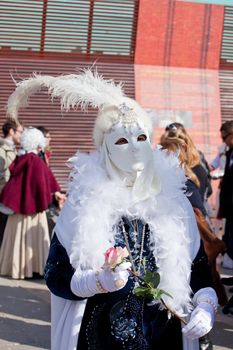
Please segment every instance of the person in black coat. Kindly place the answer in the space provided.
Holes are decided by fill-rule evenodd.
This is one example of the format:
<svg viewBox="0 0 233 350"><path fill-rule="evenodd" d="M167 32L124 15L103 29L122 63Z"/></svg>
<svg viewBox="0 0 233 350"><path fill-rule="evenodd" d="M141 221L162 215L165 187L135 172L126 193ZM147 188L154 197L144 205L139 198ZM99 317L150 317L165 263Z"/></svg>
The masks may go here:
<svg viewBox="0 0 233 350"><path fill-rule="evenodd" d="M222 139L229 148L226 154L226 161L225 170L221 185L220 194L220 216L226 219L225 230L223 237L224 242L226 243L227 251L228 256L233 260L233 120L223 123L220 129ZM233 296L231 298L223 309L223 313L233 313Z"/></svg>
<svg viewBox="0 0 233 350"><path fill-rule="evenodd" d="M223 218L226 218L226 222L225 231L223 238L227 246L227 253L232 260L233 258L233 119L232 121L228 121L223 124L220 130L221 134L223 140L229 148L226 154L226 161L225 170L221 185L220 196L220 213Z"/></svg>

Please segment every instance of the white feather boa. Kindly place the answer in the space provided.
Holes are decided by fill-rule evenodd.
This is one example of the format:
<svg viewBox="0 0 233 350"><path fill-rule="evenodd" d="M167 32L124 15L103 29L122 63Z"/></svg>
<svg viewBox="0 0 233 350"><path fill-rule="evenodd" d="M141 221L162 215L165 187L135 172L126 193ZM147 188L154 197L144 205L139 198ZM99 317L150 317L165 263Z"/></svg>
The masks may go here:
<svg viewBox="0 0 233 350"><path fill-rule="evenodd" d="M103 264L105 250L114 244L115 233L113 228L122 216L130 216L140 218L149 224L151 235L151 243L161 278L160 287L173 296L173 298L165 298L167 303L179 314L183 315L190 311L190 291L189 280L191 268L191 263L199 249L200 239L192 209L187 198L183 193L182 188L186 179L183 170L179 167L177 158L173 156L167 156L163 151L155 150L154 155L155 168L161 183L161 192L152 198L136 204L132 203L130 189L122 186L118 186L108 178L103 166L100 153L96 152L89 154L77 153L70 161L72 168L70 189L68 199L59 217L55 230L59 240L69 255L71 264L77 269L99 269Z"/></svg>

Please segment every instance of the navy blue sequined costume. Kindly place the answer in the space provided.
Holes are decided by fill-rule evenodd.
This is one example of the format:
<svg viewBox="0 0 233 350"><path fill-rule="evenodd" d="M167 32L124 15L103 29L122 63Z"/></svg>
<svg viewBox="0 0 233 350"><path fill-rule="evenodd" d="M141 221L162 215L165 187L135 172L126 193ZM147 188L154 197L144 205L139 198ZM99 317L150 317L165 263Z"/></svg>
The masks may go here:
<svg viewBox="0 0 233 350"><path fill-rule="evenodd" d="M118 291L111 293L97 294L88 299L82 321L77 350L157 350L172 348L174 350L182 350L182 339L179 320L174 318L168 319L166 310L159 310L158 305L148 306L148 301L134 295L133 291L135 283L135 277L130 277L125 287ZM70 283L74 270L70 263L65 250L54 235L51 245L50 252L45 270L45 276L46 282L51 292L58 296L69 299L76 300L81 299L72 293L70 289ZM148 225L145 225L145 233L144 242L142 238L144 222L137 220L130 220L124 217L122 222L117 228L117 233L115 238L116 246L125 246L126 244L122 230L122 224L124 225L129 246L136 270L139 268L141 248L142 240L144 243L141 258L146 258L146 266L147 270L154 271L156 270L155 260L150 248L150 231ZM140 274L143 274L142 263L140 269ZM198 289L206 286L198 286Z"/></svg>

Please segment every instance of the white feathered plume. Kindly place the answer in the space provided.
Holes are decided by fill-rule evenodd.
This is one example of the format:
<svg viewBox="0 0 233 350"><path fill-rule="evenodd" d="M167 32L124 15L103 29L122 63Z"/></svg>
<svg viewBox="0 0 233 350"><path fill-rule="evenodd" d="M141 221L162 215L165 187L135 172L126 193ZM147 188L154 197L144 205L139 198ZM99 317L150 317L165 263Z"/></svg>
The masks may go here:
<svg viewBox="0 0 233 350"><path fill-rule="evenodd" d="M33 74L33 76L27 79L21 81L17 83L15 82L17 87L16 87L15 91L11 94L8 100L7 107L7 115L9 118L16 119L18 118L18 110L21 108L27 107L28 105L28 101L29 97L33 95L37 92L41 90L42 86L48 88L52 82L55 78L51 76L42 76Z"/></svg>
<svg viewBox="0 0 233 350"><path fill-rule="evenodd" d="M72 108L75 109L79 107L83 110L86 110L89 106L100 109L103 105L117 105L121 102L124 95L121 84L115 85L112 80L105 80L96 72L93 73L89 68L80 74L74 74L55 77L51 76L33 74L33 76L29 78L16 83L17 86L15 91L9 96L7 107L7 114L9 118L17 119L19 109L28 105L29 96L30 97L43 88L47 88L52 98L59 98L61 103L62 110L68 111Z"/></svg>
<svg viewBox="0 0 233 350"><path fill-rule="evenodd" d="M57 78L50 88L49 92L53 97L60 98L61 102L61 106L63 110L68 111L72 108L74 109L79 107L83 110L87 110L88 106L99 109L105 105L117 105L121 102L124 95L121 84L116 85L112 80L105 80L96 72L93 73L91 70L87 69L82 74L76 75L72 74L63 76Z"/></svg>

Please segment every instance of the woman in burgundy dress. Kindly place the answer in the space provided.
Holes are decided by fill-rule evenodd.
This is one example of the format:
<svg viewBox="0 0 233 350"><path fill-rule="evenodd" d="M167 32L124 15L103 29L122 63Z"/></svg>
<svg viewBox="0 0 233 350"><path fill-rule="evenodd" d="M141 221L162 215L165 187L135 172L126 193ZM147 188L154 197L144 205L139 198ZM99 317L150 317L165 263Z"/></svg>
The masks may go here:
<svg viewBox="0 0 233 350"><path fill-rule="evenodd" d="M61 190L60 189L51 171L38 155L38 153L45 145L45 139L42 133L35 128L28 128L23 132L21 145L25 152L25 154L16 157L10 168L11 176L9 181L2 191L0 198L0 210L8 210L13 213L9 217L5 231L4 238L0 252L0 274L10 276L16 279L21 279L33 277L33 272L43 276L43 271L47 256L50 242L47 219L45 211L48 207L52 199L52 195Z"/></svg>

